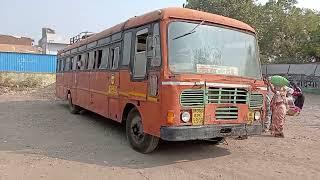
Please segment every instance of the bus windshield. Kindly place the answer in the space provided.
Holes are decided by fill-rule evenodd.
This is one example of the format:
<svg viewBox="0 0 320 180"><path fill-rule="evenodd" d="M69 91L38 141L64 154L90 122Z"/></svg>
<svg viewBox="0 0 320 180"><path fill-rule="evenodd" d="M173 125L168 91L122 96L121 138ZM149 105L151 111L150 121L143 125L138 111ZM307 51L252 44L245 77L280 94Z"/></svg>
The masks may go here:
<svg viewBox="0 0 320 180"><path fill-rule="evenodd" d="M236 30L217 26L204 25L203 22L197 24L197 23L175 21L169 24L168 35L168 40L169 62L170 70L174 73L186 73L209 74L217 74L247 77L257 79L261 79L261 70L257 42L254 35Z"/></svg>

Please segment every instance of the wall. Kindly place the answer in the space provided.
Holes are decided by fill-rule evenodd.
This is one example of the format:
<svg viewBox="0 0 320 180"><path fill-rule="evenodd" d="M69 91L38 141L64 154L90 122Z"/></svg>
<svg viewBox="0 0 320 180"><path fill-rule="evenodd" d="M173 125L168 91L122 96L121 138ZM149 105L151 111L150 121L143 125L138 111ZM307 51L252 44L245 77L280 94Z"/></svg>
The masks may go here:
<svg viewBox="0 0 320 180"><path fill-rule="evenodd" d="M320 93L320 65L316 64L273 64L271 65L263 65L262 67L262 71L264 75L281 75L287 77L290 82L292 82L296 83L301 87L306 90L314 91L318 93Z"/></svg>
<svg viewBox="0 0 320 180"><path fill-rule="evenodd" d="M4 44L19 45L29 46L33 46L33 44L34 40L30 38L24 37L16 37L8 35L0 35L0 44Z"/></svg>
<svg viewBox="0 0 320 180"><path fill-rule="evenodd" d="M32 54L23 53L1 52L0 52L0 72L20 72L41 73L55 73L56 69L56 56L54 55Z"/></svg>
<svg viewBox="0 0 320 180"><path fill-rule="evenodd" d="M56 55L58 52L58 50L61 50L67 46L66 44L47 44L46 54Z"/></svg>

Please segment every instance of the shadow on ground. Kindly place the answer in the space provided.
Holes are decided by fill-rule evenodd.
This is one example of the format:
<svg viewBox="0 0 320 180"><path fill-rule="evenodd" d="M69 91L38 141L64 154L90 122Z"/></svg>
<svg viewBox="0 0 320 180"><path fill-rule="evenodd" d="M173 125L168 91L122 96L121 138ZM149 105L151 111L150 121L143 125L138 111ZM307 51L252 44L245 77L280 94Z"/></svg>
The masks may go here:
<svg viewBox="0 0 320 180"><path fill-rule="evenodd" d="M90 112L86 112L81 115L73 115L69 113L65 103L58 101L40 101L30 100L28 101L12 101L0 103L0 117L1 121L0 126L0 151L8 151L13 153L26 154L34 154L71 161L108 166L114 166L131 168L135 169L162 166L182 162L195 161L203 159L214 158L229 155L230 153L227 149L202 142L162 142L159 148L154 153L146 155L138 153L131 149L126 139L125 133L125 129L122 125Z"/></svg>

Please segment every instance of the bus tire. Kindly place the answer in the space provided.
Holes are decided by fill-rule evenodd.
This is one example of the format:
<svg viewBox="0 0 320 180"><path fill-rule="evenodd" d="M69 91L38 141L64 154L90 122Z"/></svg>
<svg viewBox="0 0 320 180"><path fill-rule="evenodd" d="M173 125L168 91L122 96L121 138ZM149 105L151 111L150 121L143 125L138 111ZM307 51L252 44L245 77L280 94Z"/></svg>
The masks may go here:
<svg viewBox="0 0 320 180"><path fill-rule="evenodd" d="M153 151L157 148L159 142L159 138L145 133L143 131L142 119L140 114L138 110L134 107L129 113L126 122L126 130L127 138L132 148L137 151L145 154L149 153Z"/></svg>
<svg viewBox="0 0 320 180"><path fill-rule="evenodd" d="M82 109L78 106L73 104L72 101L71 94L69 93L67 97L68 99L69 110L71 114L79 114L81 110Z"/></svg>

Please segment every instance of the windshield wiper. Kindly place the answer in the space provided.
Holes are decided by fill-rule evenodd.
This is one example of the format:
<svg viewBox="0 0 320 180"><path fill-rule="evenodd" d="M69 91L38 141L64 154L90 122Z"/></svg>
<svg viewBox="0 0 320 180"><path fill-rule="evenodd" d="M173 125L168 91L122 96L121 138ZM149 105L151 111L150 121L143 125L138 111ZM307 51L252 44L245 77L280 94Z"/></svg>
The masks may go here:
<svg viewBox="0 0 320 180"><path fill-rule="evenodd" d="M196 32L195 30L205 22L205 20L203 20L203 21L195 26L191 31L176 37L171 40L174 40L187 36Z"/></svg>

